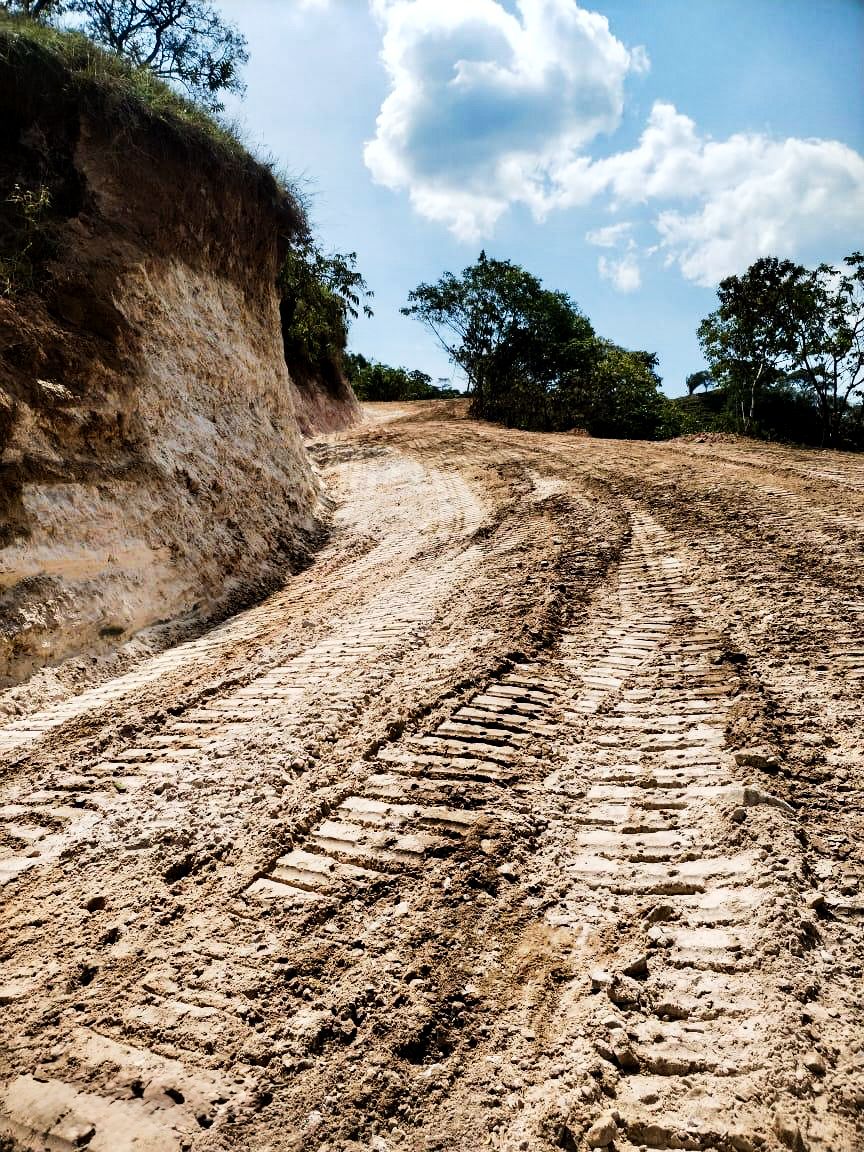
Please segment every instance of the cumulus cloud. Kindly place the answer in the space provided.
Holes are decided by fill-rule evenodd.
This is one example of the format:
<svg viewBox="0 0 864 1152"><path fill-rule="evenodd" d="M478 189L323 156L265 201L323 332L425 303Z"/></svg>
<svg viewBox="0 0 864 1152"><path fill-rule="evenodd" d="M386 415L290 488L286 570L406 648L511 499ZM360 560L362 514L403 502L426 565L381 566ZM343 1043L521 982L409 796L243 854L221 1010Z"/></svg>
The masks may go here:
<svg viewBox="0 0 864 1152"><path fill-rule="evenodd" d="M588 243L602 248L623 250L623 255L617 258L602 256L598 259L598 272L602 278L612 283L617 290L624 293L633 292L641 286L641 272L637 253L638 249L633 236L633 223L628 221L612 224L586 233L586 239Z"/></svg>
<svg viewBox="0 0 864 1152"><path fill-rule="evenodd" d="M864 214L864 157L837 141L795 139L775 140L760 134L737 134L719 142L699 133L694 122L669 104L657 102L636 148L596 161L579 156L556 168L541 210L583 205L603 194L609 197L611 207L639 204L652 205L659 250L690 280L709 287L728 274L741 270L762 254L793 256L806 245L846 235L859 227Z"/></svg>
<svg viewBox="0 0 864 1152"><path fill-rule="evenodd" d="M629 244L633 243L632 238L632 222L621 222L590 231L586 235L586 240L593 245L606 248L614 248L625 242Z"/></svg>
<svg viewBox="0 0 864 1152"><path fill-rule="evenodd" d="M668 103L656 102L636 147L594 161L588 149L598 136L615 132L623 116L625 79L649 68L645 49L625 47L612 33L605 17L583 8L574 0L449 0L369 0L383 30L382 57L391 89L380 110L375 137L365 146L365 161L377 183L407 192L418 213L447 227L460 239L474 241L488 234L513 204L526 204L537 218L604 200L611 209L638 206L657 235L649 248L639 253L626 225L613 224L588 236L590 243L624 250L620 258L601 257L600 272L624 292L639 285L638 257L658 252L692 281L709 286L766 253L792 257L809 245L848 235L864 216L864 157L838 141L773 138L745 132L718 141L701 133L694 121Z"/></svg>
<svg viewBox="0 0 864 1152"><path fill-rule="evenodd" d="M382 58L392 86L381 108L375 137L365 148L365 161L376 181L393 189L407 190L417 211L444 224L460 237L473 240L488 232L512 202L521 200L539 207L547 177L563 156L573 156L599 134L612 132L619 124L623 108L625 78L630 71L644 71L648 63L644 50L631 52L610 33L607 18L581 8L575 0L517 0L514 13L497 0L371 0L383 28Z"/></svg>
<svg viewBox="0 0 864 1152"><path fill-rule="evenodd" d="M614 259L601 256L598 261L598 270L601 277L611 282L618 292L627 293L637 290L641 285L641 273L638 261L635 253L629 252L619 259Z"/></svg>

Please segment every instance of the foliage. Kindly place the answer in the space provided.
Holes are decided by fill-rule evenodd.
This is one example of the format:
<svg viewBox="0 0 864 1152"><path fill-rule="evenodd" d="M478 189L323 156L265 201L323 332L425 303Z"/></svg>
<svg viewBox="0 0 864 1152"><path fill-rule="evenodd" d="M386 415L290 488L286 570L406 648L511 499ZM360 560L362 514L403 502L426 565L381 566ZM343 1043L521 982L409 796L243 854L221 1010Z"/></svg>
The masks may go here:
<svg viewBox="0 0 864 1152"><path fill-rule="evenodd" d="M32 190L16 183L5 201L6 211L0 212L0 295L11 296L35 287L38 268L51 251L51 235L46 221L51 205L50 191L42 184Z"/></svg>
<svg viewBox="0 0 864 1152"><path fill-rule="evenodd" d="M49 21L61 15L68 6L66 0L0 0L0 10L8 12L14 15L20 15L35 21Z"/></svg>
<svg viewBox="0 0 864 1152"><path fill-rule="evenodd" d="M241 92L243 88L238 69L249 60L246 42L238 30L225 22L206 0L72 0L71 9L85 16L84 31L91 39L127 58L137 67L148 68L157 78L178 83L192 98L213 111L222 109L219 92Z"/></svg>
<svg viewBox="0 0 864 1152"><path fill-rule="evenodd" d="M285 357L290 368L310 376L334 380L343 372L343 359L350 322L362 312L369 317L373 314L367 300L373 297L362 275L356 270L356 253L325 255L308 233L290 248L280 270L277 282Z"/></svg>
<svg viewBox="0 0 864 1152"><path fill-rule="evenodd" d="M97 95L110 110L113 119L120 127L125 122L133 126L145 115L168 126L179 135L197 139L222 161L240 169L264 171L265 166L254 160L234 133L199 105L184 97L146 68L137 67L116 53L104 50L80 32L64 30L34 20L8 14L8 6L0 0L0 63L24 78L52 61L67 71L69 89L85 100Z"/></svg>
<svg viewBox="0 0 864 1152"><path fill-rule="evenodd" d="M592 373L590 402L585 414L585 426L592 435L627 438L658 439L676 435L679 430L674 410L660 390L661 380L657 372L658 359L655 354L642 351L628 351L608 341L600 340L601 354Z"/></svg>
<svg viewBox="0 0 864 1152"><path fill-rule="evenodd" d="M419 318L434 334L454 362L464 371L472 398L471 410L474 415L520 427L548 427L556 421L553 412L560 409L568 378L572 378L592 352L593 328L564 293L545 290L538 279L510 261L490 260L482 251L478 260L459 277L446 272L436 285L421 284L411 292L403 314Z"/></svg>
<svg viewBox="0 0 864 1152"><path fill-rule="evenodd" d="M433 385L431 377L422 371L391 367L368 359L361 354L348 353L345 358L346 374L358 399L366 401L404 401L426 399L452 398L460 395L457 389Z"/></svg>
<svg viewBox="0 0 864 1152"><path fill-rule="evenodd" d="M207 0L3 0L2 6L6 11L44 22L54 21L66 11L83 16L83 30L87 37L129 61L134 68L146 69L159 79L176 83L193 99L213 112L222 109L218 94L225 91L243 91L238 69L249 60L245 39L235 28L225 22Z"/></svg>
<svg viewBox="0 0 864 1152"><path fill-rule="evenodd" d="M700 370L687 376L685 383L688 391L688 395L693 395L701 386L707 392L710 388L715 386L716 382L712 376L710 371Z"/></svg>
<svg viewBox="0 0 864 1152"><path fill-rule="evenodd" d="M655 356L649 353L627 351L597 337L592 326L566 293L544 289L539 279L512 262L489 259L482 251L478 260L458 277L446 272L436 284L422 284L412 291L403 313L417 318L434 334L453 361L465 372L469 387L472 414L516 427L543 430L560 430L580 426L602 436L662 436L671 414L659 390Z"/></svg>
<svg viewBox="0 0 864 1152"><path fill-rule="evenodd" d="M779 397L797 390L809 400L818 421L820 444L838 447L848 442L858 423L856 400L864 394L864 254L855 252L844 260L845 270L823 264L813 271L787 260L766 257L753 263L744 275L726 278L718 288L719 308L700 324L699 337L714 376L722 384L736 414L742 432L756 431L770 401L776 411Z"/></svg>

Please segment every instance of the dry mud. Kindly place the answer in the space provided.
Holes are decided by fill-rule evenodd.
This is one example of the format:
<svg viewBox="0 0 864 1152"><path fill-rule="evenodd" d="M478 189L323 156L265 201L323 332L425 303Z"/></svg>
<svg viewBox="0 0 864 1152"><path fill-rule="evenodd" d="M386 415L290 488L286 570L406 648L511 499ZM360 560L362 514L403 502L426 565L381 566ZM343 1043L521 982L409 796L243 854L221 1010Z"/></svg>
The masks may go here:
<svg viewBox="0 0 864 1152"><path fill-rule="evenodd" d="M864 1143L862 768L864 462L851 457L732 443L629 444L510 432L461 420L458 404L378 409L362 428L320 441L313 451L338 506L331 538L310 568L258 607L47 709L18 696L24 714L0 729L0 881L3 885L0 999L0 1147L105 1152L535 1149L858 1150Z"/></svg>

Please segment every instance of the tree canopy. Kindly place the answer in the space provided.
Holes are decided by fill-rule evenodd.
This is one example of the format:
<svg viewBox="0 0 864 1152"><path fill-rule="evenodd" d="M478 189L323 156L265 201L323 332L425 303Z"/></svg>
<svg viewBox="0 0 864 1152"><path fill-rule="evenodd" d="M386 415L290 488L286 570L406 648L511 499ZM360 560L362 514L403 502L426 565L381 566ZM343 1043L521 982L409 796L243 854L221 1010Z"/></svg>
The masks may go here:
<svg viewBox="0 0 864 1152"><path fill-rule="evenodd" d="M455 397L459 395L456 389L434 385L430 376L422 371L390 366L368 359L360 353L348 354L345 358L345 373L358 399L368 401L401 401Z"/></svg>
<svg viewBox="0 0 864 1152"><path fill-rule="evenodd" d="M813 404L819 422L822 445L841 446L864 388L864 253L853 252L839 269L823 263L813 271L793 262L770 257L757 260L743 275L724 278L718 289L719 307L699 326L699 338L715 379L722 383L735 406L745 433L753 430L770 398L776 408L776 393L801 393Z"/></svg>
<svg viewBox="0 0 864 1152"><path fill-rule="evenodd" d="M239 70L248 60L246 41L240 32L224 20L207 0L0 0L0 8L40 21L53 21L68 12L83 17L82 29L89 38L126 58L137 67L145 67L159 78L176 84L191 97L212 111L221 110L220 92L244 90Z"/></svg>
<svg viewBox="0 0 864 1152"><path fill-rule="evenodd" d="M330 379L341 374L350 321L362 313L371 317L372 310L368 302L372 295L365 280L356 267L356 254L324 254L308 233L291 247L281 267L277 282L285 357L290 367L305 374Z"/></svg>
<svg viewBox="0 0 864 1152"><path fill-rule="evenodd" d="M521 428L559 430L580 426L601 435L651 437L662 433L665 409L654 354L628 351L597 337L590 322L565 292L546 289L538 278L512 262L489 259L483 251L476 262L458 276L447 272L434 284L421 284L411 292L402 313L422 321L466 376L473 415Z"/></svg>

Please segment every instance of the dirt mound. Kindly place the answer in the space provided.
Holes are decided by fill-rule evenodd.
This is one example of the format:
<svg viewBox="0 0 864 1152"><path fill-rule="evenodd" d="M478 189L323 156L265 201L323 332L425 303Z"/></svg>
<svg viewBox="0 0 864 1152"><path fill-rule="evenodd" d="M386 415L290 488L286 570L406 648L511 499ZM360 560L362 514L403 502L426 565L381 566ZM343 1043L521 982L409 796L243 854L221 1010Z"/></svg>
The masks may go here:
<svg viewBox="0 0 864 1152"><path fill-rule="evenodd" d="M281 248L302 224L299 210L263 167L192 128L123 101L109 88L71 74L56 54L0 29L0 202L0 266L9 282L0 310L0 682L15 683L42 666L82 651L103 649L155 622L193 611L205 615L275 583L305 551L322 518L321 494L301 441L325 409L327 428L353 417L357 405L350 393L322 397L292 383L283 358L275 280Z"/></svg>

